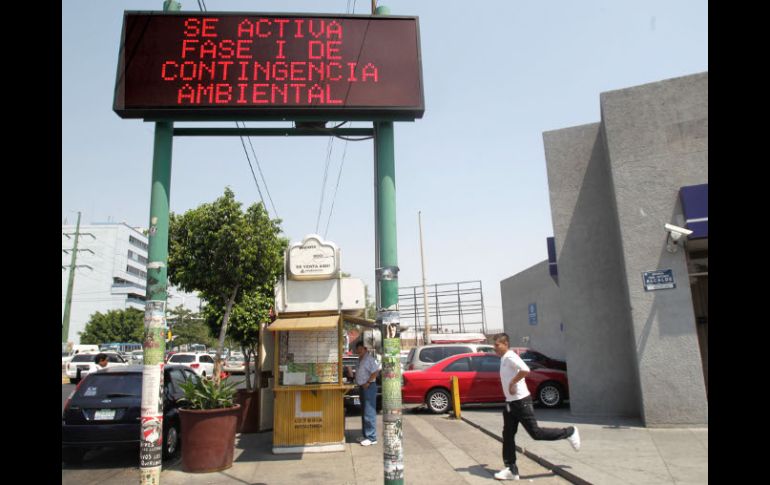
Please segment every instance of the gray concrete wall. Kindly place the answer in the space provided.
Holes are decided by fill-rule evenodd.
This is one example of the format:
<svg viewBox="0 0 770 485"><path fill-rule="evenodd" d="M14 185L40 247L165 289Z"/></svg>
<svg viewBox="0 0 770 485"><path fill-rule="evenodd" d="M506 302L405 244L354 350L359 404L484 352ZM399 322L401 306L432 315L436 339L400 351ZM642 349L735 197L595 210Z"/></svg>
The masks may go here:
<svg viewBox="0 0 770 485"><path fill-rule="evenodd" d="M559 289L553 279L549 274L548 261L546 260L500 282L503 310L504 330L509 336L512 345L532 348L550 357L566 360L566 349L559 302ZM529 303L535 303L537 311L537 324L531 325L529 318ZM528 342L523 341L524 336L528 338Z"/></svg>
<svg viewBox="0 0 770 485"><path fill-rule="evenodd" d="M611 180L599 123L543 133L559 275L560 308L565 327L566 352L572 413L578 415L597 415L637 417L641 415L639 388L625 278L622 269L622 259L617 217L611 190Z"/></svg>
<svg viewBox="0 0 770 485"><path fill-rule="evenodd" d="M693 306L684 249L672 254L666 251L665 222L684 226L678 194L681 186L708 183L708 72L601 94L602 123L614 190L613 200L608 204L616 207L623 258L619 268L625 269L621 286L628 295L623 299L630 302L635 358L638 366L643 405L643 417L647 426L699 424L707 423L708 408L698 344ZM676 289L644 291L641 273L658 269L673 269ZM552 206L555 197L551 186ZM576 217L582 212L575 208ZM566 173L562 169L554 175ZM549 156L549 179L551 174Z"/></svg>

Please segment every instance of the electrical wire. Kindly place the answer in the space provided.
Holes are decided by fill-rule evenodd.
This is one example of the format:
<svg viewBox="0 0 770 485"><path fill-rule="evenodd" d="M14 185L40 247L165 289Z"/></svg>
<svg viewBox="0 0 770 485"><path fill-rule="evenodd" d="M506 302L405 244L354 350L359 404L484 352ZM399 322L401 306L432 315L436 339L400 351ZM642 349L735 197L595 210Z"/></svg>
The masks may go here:
<svg viewBox="0 0 770 485"><path fill-rule="evenodd" d="M254 181L258 191L261 202L265 206L264 198L263 198L261 190L257 181L257 179L250 160L243 136L239 136L251 171ZM236 127L238 124L236 121Z"/></svg>
<svg viewBox="0 0 770 485"><path fill-rule="evenodd" d="M257 156L251 140L251 136L246 136L247 139L251 148L252 154L254 158L256 163L264 186L276 218L280 218L271 196L266 180L263 173ZM245 122L242 122L245 130L246 127Z"/></svg>
<svg viewBox="0 0 770 485"><path fill-rule="evenodd" d="M321 215L325 193L325 188L328 177L328 171L331 159L331 153L332 153L334 137L330 135L329 140L327 147L327 154L324 173L323 182L322 180L321 197L317 218L315 232L318 233L319 229Z"/></svg>
<svg viewBox="0 0 770 485"><path fill-rule="evenodd" d="M324 233L324 238L328 237L327 236L329 227L334 208L336 197L340 183L346 155L347 150L348 142L346 141L344 148L341 162L339 170L336 184L335 189L333 196L330 210L329 215Z"/></svg>

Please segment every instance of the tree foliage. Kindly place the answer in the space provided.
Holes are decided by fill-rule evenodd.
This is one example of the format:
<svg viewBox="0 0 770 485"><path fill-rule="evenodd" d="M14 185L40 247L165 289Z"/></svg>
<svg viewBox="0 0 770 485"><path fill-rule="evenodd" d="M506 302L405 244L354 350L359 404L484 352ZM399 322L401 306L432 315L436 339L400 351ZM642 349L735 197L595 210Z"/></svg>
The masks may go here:
<svg viewBox="0 0 770 485"><path fill-rule="evenodd" d="M171 282L184 291L198 291L208 305L222 310L215 377L219 378L220 359L231 311L236 302L241 301L243 295L252 293L261 288L272 288L283 270L283 254L289 240L281 237L280 219L271 219L261 203L251 205L244 213L241 209L241 203L236 201L232 189L226 188L223 196L212 203L204 204L181 215L171 214L169 233L169 275Z"/></svg>
<svg viewBox="0 0 770 485"><path fill-rule="evenodd" d="M111 342L142 342L144 331L144 312L137 309L130 308L122 310L110 310L105 314L100 312L96 312L92 315L83 332L80 332L80 342L83 344L97 344Z"/></svg>
<svg viewBox="0 0 770 485"><path fill-rule="evenodd" d="M168 323L174 336L173 346L178 346L196 343L201 343L209 347L215 346L216 340L213 335L203 316L180 305L169 310L167 316Z"/></svg>

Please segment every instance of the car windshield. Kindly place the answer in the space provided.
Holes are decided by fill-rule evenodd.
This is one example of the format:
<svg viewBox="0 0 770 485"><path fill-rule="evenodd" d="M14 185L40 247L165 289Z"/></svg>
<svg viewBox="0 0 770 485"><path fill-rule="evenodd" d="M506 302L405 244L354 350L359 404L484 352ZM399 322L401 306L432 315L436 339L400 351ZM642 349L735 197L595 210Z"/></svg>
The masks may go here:
<svg viewBox="0 0 770 485"><path fill-rule="evenodd" d="M89 376L77 390L73 397L87 397L100 398L126 396L141 396L142 392L142 374L136 373L127 374L97 373Z"/></svg>
<svg viewBox="0 0 770 485"><path fill-rule="evenodd" d="M174 354L169 360L169 362L178 363L188 363L195 362L196 358L196 356L192 355L182 355Z"/></svg>
<svg viewBox="0 0 770 485"><path fill-rule="evenodd" d="M95 354L78 354L73 357L73 358L71 362L75 363L82 362L93 362L95 357Z"/></svg>

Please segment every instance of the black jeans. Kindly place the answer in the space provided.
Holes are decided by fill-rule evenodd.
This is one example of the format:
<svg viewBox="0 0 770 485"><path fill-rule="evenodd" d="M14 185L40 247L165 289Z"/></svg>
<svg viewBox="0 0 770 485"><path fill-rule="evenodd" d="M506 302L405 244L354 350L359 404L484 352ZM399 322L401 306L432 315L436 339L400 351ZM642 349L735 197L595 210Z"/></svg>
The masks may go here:
<svg viewBox="0 0 770 485"><path fill-rule="evenodd" d="M514 474L518 474L518 470L516 464L516 452L515 437L520 422L533 440L548 440L550 441L564 439L570 436L574 432L574 427L562 428L541 428L536 421L533 410L532 396L528 396L520 400L507 402L503 412L504 425L503 432L503 459L504 463Z"/></svg>

